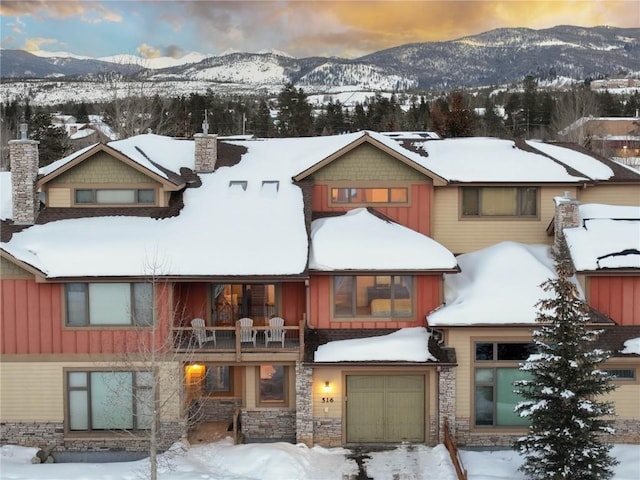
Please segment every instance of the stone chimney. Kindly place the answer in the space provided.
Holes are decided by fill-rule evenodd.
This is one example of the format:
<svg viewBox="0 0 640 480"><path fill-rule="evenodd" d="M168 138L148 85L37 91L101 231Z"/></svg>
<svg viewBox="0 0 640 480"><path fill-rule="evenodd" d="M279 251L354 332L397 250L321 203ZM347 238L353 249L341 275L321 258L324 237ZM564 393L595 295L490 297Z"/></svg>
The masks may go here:
<svg viewBox="0 0 640 480"><path fill-rule="evenodd" d="M14 224L23 224L30 225L34 224L39 208L39 202L37 193L35 189L35 185L39 167L39 162L38 141L27 139L26 133L27 129L26 124L20 124L21 138L16 140L9 140L10 163L12 187L13 217Z"/></svg>
<svg viewBox="0 0 640 480"><path fill-rule="evenodd" d="M569 192L564 192L563 196L554 198L555 205L554 226L554 245L557 249L564 237L563 229L567 228L580 227L580 221L579 208L580 202L576 199L571 197Z"/></svg>
<svg viewBox="0 0 640 480"><path fill-rule="evenodd" d="M208 132L208 123L206 119L206 110L205 112L205 119L202 125L203 133L194 134L195 146L195 161L194 170L198 173L203 173L214 172L217 160L217 135L210 135Z"/></svg>

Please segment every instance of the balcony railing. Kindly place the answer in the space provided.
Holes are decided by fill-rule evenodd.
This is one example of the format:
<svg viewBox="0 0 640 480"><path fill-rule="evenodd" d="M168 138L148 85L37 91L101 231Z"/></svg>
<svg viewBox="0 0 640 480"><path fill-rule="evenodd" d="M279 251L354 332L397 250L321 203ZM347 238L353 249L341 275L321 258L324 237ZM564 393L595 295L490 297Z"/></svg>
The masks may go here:
<svg viewBox="0 0 640 480"><path fill-rule="evenodd" d="M199 346L194 328L188 327L172 327L173 346L177 352L216 353L235 353L238 359L244 353L297 353L302 356L304 341L304 329L305 323L302 319L297 326L284 326L285 334L284 347L281 341L272 341L267 344L265 332L269 330L270 326L252 326L256 333L255 347L252 342L242 342L240 325L230 326L204 327L207 338L215 334L215 343L212 339Z"/></svg>

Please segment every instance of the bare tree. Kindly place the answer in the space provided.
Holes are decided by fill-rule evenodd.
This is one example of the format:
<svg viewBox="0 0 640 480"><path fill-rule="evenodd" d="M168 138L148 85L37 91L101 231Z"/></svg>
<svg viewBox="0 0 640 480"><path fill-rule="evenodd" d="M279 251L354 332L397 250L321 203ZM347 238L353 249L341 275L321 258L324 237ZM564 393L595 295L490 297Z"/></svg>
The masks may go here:
<svg viewBox="0 0 640 480"><path fill-rule="evenodd" d="M582 146L588 147L591 141L591 135L588 128L588 119L599 115L599 103L595 94L586 88L578 88L570 91L559 97L556 103L556 107L552 117L551 128L558 139L578 144Z"/></svg>

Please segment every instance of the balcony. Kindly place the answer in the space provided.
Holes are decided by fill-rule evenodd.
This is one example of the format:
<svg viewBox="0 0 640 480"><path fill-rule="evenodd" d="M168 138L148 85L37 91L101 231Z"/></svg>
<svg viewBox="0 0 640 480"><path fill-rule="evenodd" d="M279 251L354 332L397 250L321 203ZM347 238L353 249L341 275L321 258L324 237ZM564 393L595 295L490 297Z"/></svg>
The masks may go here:
<svg viewBox="0 0 640 480"><path fill-rule="evenodd" d="M302 319L298 325L284 325L285 335L284 345L279 341L272 341L267 344L265 332L269 330L269 326L253 326L252 328L255 332L255 342L242 342L241 328L238 324L231 326L204 327L205 337L210 339L200 345L193 327L172 327L172 336L174 349L177 353L192 354L210 354L223 357L230 360L234 356L236 361L252 359L258 357L273 356L284 359L301 359L304 351L304 335L305 323ZM215 341L211 338L215 335Z"/></svg>

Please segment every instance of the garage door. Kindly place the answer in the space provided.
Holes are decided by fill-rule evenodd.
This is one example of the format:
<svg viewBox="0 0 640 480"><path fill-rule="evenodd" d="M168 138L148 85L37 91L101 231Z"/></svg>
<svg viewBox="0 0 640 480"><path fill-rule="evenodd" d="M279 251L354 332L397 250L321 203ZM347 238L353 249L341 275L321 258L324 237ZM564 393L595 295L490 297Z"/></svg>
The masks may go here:
<svg viewBox="0 0 640 480"><path fill-rule="evenodd" d="M411 375L393 376L356 375L347 377L346 422L346 443L380 443L425 442L425 393L424 376Z"/></svg>

